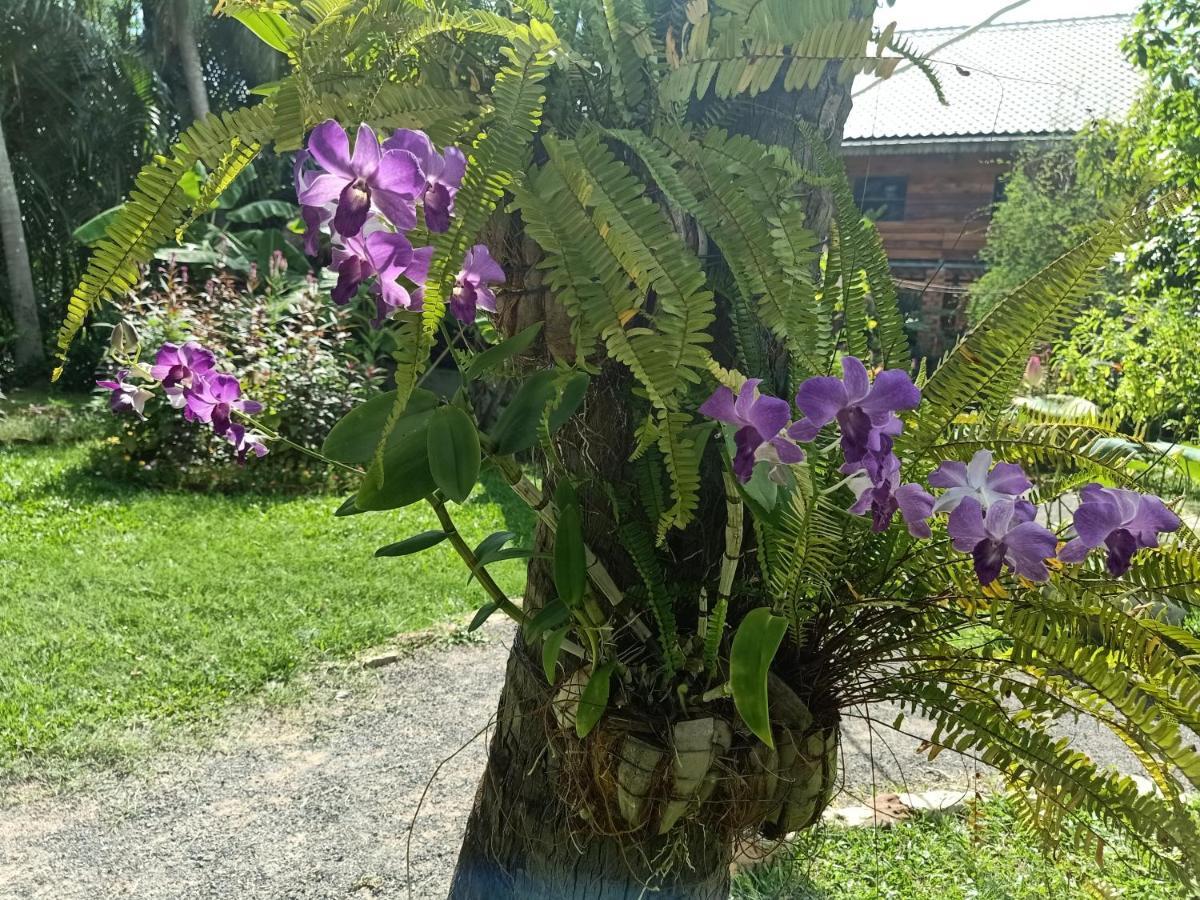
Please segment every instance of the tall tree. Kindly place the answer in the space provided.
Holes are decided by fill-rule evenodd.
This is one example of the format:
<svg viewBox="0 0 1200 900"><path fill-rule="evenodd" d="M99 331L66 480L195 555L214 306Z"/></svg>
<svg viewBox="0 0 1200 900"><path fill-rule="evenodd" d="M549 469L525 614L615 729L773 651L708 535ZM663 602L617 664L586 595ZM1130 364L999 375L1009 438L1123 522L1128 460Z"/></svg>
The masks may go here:
<svg viewBox="0 0 1200 900"><path fill-rule="evenodd" d="M40 321L21 210L21 205L4 135L2 117L0 117L0 239L4 246L5 265L8 278L8 300L15 331L12 341L14 359L18 370L28 370L40 367L46 362Z"/></svg>

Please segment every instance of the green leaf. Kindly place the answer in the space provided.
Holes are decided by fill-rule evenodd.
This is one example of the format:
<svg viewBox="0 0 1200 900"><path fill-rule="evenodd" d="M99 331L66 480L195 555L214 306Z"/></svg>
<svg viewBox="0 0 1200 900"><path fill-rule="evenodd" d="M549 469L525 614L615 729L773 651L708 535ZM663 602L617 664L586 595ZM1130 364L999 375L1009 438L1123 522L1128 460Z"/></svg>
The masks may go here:
<svg viewBox="0 0 1200 900"><path fill-rule="evenodd" d="M496 368L509 359L525 351L533 342L541 331L542 323L537 322L508 339L474 356L462 370L463 379L468 381L476 379L481 375Z"/></svg>
<svg viewBox="0 0 1200 900"><path fill-rule="evenodd" d="M787 619L772 614L768 608L761 607L750 611L739 625L733 641L730 656L730 681L734 703L739 714L754 734L770 747L774 747L769 717L767 684L769 668L787 630Z"/></svg>
<svg viewBox="0 0 1200 900"><path fill-rule="evenodd" d="M240 22L270 47L282 53L288 53L288 43L295 35L294 30L280 14L271 11L243 9L232 13L232 17Z"/></svg>
<svg viewBox="0 0 1200 900"><path fill-rule="evenodd" d="M582 692L576 716L576 734L581 739L586 737L598 722L607 707L610 691L610 679L615 663L608 662L593 671Z"/></svg>
<svg viewBox="0 0 1200 900"><path fill-rule="evenodd" d="M554 557L554 580L559 597L568 608L576 608L582 603L586 584L586 569L581 512L575 490L569 481L563 480L559 485L555 494L559 513L555 536Z"/></svg>
<svg viewBox="0 0 1200 900"><path fill-rule="evenodd" d="M293 219L299 214L299 208L295 204L276 199L265 199L249 203L232 210L226 215L227 221L240 224L258 224L271 219Z"/></svg>
<svg viewBox="0 0 1200 900"><path fill-rule="evenodd" d="M395 401L395 391L389 391L374 397L353 409L334 425L322 445L322 454L347 465L362 465L371 461ZM428 391L417 389L412 392L404 418L417 417L434 409L437 404L437 397Z"/></svg>
<svg viewBox="0 0 1200 900"><path fill-rule="evenodd" d="M558 404L548 417L548 429L552 433L562 426L577 411L583 400L590 382L590 376L585 372L580 371L571 374L562 386L561 399Z"/></svg>
<svg viewBox="0 0 1200 900"><path fill-rule="evenodd" d="M531 639L547 631L555 629L566 623L570 615L569 611L562 601L556 598L550 601L536 613L526 626L529 638Z"/></svg>
<svg viewBox="0 0 1200 900"><path fill-rule="evenodd" d="M360 514L366 510L357 509L356 502L356 497L352 495L344 500L334 513L334 517L342 517Z"/></svg>
<svg viewBox="0 0 1200 900"><path fill-rule="evenodd" d="M468 632L474 632L483 625L498 608L497 604L493 602L487 602L476 613L468 627Z"/></svg>
<svg viewBox="0 0 1200 900"><path fill-rule="evenodd" d="M106 210L89 219L72 231L72 237L84 245L90 246L95 244L105 237L107 227L117 216L123 205L117 205Z"/></svg>
<svg viewBox="0 0 1200 900"><path fill-rule="evenodd" d="M565 625L546 635L543 647L542 658L543 670L547 678L548 683L554 684L558 659L561 652L562 644L571 625Z"/></svg>
<svg viewBox="0 0 1200 900"><path fill-rule="evenodd" d="M499 418L492 431L492 438L497 453L504 455L531 448L537 444L539 427L545 407L556 396L555 373L549 370L536 372L522 385Z"/></svg>
<svg viewBox="0 0 1200 900"><path fill-rule="evenodd" d="M497 531L484 538L474 549L473 554L481 564L485 559L498 551L507 543L517 537L514 531Z"/></svg>
<svg viewBox="0 0 1200 900"><path fill-rule="evenodd" d="M436 410L430 419L427 436L429 466L435 482L445 496L459 503L464 502L470 494L478 479L481 460L480 442L475 424L469 415L457 407L445 406Z"/></svg>
<svg viewBox="0 0 1200 900"><path fill-rule="evenodd" d="M418 534L404 540L381 547L375 552L374 557L396 557L410 555L430 548L442 542L450 535L445 531L429 530Z"/></svg>

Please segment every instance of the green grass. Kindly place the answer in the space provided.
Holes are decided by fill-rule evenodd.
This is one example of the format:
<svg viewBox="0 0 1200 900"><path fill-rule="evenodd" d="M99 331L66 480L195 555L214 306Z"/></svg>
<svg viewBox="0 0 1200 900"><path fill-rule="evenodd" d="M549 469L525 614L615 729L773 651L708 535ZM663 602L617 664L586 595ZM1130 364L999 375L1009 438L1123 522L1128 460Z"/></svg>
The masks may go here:
<svg viewBox="0 0 1200 900"><path fill-rule="evenodd" d="M1181 900L1187 895L1163 880L1140 873L1118 860L1114 850L1106 851L1104 868L1098 868L1093 853L1063 852L1051 860L1031 837L1019 830L1002 800L985 800L975 821L961 813L919 818L885 829L824 829L804 837L787 860L747 870L734 880L734 900L1021 900L1099 897L1086 891L1087 883L1103 884L1124 900Z"/></svg>
<svg viewBox="0 0 1200 900"><path fill-rule="evenodd" d="M247 696L319 660L346 656L400 632L420 629L481 605L485 598L446 544L409 558L372 559L375 548L437 525L427 507L334 519L339 497L294 498L158 492L105 482L87 472L88 442L71 446L0 446L0 774L44 773L74 763L116 761L179 724L216 718L230 698ZM532 518L513 503L504 508L478 488L471 501L456 510L456 521L470 542L505 528L528 534ZM494 574L507 591L519 593L524 573L519 562L494 566Z"/></svg>

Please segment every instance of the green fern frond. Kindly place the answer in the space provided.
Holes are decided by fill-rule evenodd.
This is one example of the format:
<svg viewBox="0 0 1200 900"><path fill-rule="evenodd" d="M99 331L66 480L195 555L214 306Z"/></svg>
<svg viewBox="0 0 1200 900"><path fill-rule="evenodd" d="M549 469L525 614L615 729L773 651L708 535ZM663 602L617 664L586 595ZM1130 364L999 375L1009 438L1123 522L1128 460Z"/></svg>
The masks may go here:
<svg viewBox="0 0 1200 900"><path fill-rule="evenodd" d="M67 313L57 335L55 355L60 362L51 378L59 378L68 349L90 313L100 304L128 291L140 279L139 267L152 259L155 249L174 240L176 228L191 211L191 202L180 186L180 180L198 161L212 172L224 171L231 157L239 159L240 148L258 148L273 137L273 108L266 103L204 119L185 131L173 147L170 157L158 157L142 169L126 203L106 230L106 236L96 246L81 281L70 297Z"/></svg>
<svg viewBox="0 0 1200 900"><path fill-rule="evenodd" d="M891 33L881 44L898 55L923 74L933 89L940 104L949 105L942 81L928 58L922 55L907 38Z"/></svg>
<svg viewBox="0 0 1200 900"><path fill-rule="evenodd" d="M629 554L646 588L650 609L656 624L664 667L669 679L683 664L683 654L679 644L675 613L670 590L666 583L662 567L657 556L653 539L649 530L639 518L627 517L618 530L621 544Z"/></svg>

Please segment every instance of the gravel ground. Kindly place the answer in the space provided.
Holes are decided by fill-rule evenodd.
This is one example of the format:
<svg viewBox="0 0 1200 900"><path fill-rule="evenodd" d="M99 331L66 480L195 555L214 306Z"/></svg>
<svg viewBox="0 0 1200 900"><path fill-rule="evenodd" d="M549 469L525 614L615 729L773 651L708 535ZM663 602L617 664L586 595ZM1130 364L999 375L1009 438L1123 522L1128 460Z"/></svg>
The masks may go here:
<svg viewBox="0 0 1200 900"><path fill-rule="evenodd" d="M511 634L506 624L488 624L482 641L427 645L382 668L340 667L314 677L309 699L296 708L247 714L232 722L215 746L159 754L134 775L97 775L81 785L53 796L27 786L0 800L0 898L73 900L215 898L388 898L445 896L465 821L485 759L486 729L495 710ZM872 731L863 717L845 722L843 742L845 780L842 803L858 802L876 786L965 786L972 778L972 764L947 751L931 762L915 752L918 741ZM1123 746L1104 732L1080 725L1077 739L1093 756L1135 772L1133 760ZM871 718L890 724L894 710L871 709ZM905 730L928 734L928 724L909 718ZM405 850L410 822L414 822L408 867Z"/></svg>

